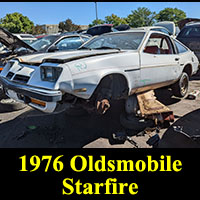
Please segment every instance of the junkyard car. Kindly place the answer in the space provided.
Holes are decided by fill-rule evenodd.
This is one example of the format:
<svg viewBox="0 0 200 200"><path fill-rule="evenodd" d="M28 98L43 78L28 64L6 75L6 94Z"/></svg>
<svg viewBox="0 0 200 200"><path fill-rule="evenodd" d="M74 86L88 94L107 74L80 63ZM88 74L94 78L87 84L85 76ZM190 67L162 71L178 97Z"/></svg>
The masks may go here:
<svg viewBox="0 0 200 200"><path fill-rule="evenodd" d="M79 105L86 109L101 110L103 114L107 108L111 105L112 100L127 99L133 94L167 86L171 86L175 95L181 97L185 96L187 92L189 81L189 77L196 73L198 68L198 60L194 53L178 41L166 34L157 31L147 30L132 30L105 34L94 38L83 45L79 50L66 52L58 52L36 56L24 56L11 60L6 66L0 75L0 81L3 85L4 89L9 97L25 103L41 111L51 113L55 111L58 105Z"/></svg>
<svg viewBox="0 0 200 200"><path fill-rule="evenodd" d="M30 54L35 54L45 52L47 52L74 50L78 48L85 42L90 39L90 37L85 35L75 34L70 34L66 35L62 34L55 35L51 35L44 37L39 40L36 39L36 41L30 44L29 44L18 35L15 35L6 30L2 28L0 28L0 42L7 47L7 51L1 52L0 53L0 66L4 66L6 62L12 58L19 56Z"/></svg>
<svg viewBox="0 0 200 200"><path fill-rule="evenodd" d="M200 41L199 43L200 35L200 22L192 22L194 23L190 23L186 24L179 34L178 33L177 40L179 40L180 41L193 51L194 51L200 62Z"/></svg>

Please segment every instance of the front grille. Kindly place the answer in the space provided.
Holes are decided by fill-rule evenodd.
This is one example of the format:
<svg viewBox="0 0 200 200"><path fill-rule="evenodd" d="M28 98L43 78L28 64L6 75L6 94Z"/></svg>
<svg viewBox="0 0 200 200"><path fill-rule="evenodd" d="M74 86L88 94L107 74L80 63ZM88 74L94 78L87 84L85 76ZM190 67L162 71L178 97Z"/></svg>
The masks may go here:
<svg viewBox="0 0 200 200"><path fill-rule="evenodd" d="M13 79L12 78L14 74L15 73L9 72L6 77L9 79Z"/></svg>
<svg viewBox="0 0 200 200"><path fill-rule="evenodd" d="M22 75L17 75L14 77L14 81L17 81L23 83L27 83L29 81L30 77Z"/></svg>

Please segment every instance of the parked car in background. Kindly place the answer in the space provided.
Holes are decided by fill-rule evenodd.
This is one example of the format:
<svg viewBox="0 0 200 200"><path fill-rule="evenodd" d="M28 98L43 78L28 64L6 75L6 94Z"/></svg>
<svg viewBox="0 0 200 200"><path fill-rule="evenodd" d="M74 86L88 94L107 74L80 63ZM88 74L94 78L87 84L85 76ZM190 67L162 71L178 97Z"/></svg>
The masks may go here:
<svg viewBox="0 0 200 200"><path fill-rule="evenodd" d="M21 102L25 103L34 108L44 112L51 113L55 111L58 105L62 105L66 107L71 106L75 107L80 106L85 109L90 110L97 111L104 114L111 104L112 100L127 99L137 93L143 92L166 86L171 86L174 94L179 97L184 97L187 93L190 76L197 72L199 63L197 58L192 51L187 48L180 42L166 34L157 31L147 30L132 30L105 34L98 37L94 37L83 45L77 51L60 52L40 54L40 56L21 56L9 61L0 75L0 80L7 95L11 98Z"/></svg>
<svg viewBox="0 0 200 200"><path fill-rule="evenodd" d="M167 29L171 36L173 36L175 38L178 34L180 31L179 27L176 26L174 22L170 21L161 21L163 22L159 22L153 25L156 26L163 27Z"/></svg>
<svg viewBox="0 0 200 200"><path fill-rule="evenodd" d="M170 36L171 34L170 33L166 28L157 26L148 26L144 27L132 28L132 30L136 29L137 30L145 30L148 31L146 30L158 31L166 34Z"/></svg>
<svg viewBox="0 0 200 200"><path fill-rule="evenodd" d="M104 24L100 25L94 26L88 29L86 33L87 34L91 35L92 36L101 35L105 33L113 32L117 32L118 30L114 28L112 24Z"/></svg>
<svg viewBox="0 0 200 200"><path fill-rule="evenodd" d="M87 35L75 34L57 34L55 35L50 35L42 38L38 40L31 44L31 48L32 46L37 52L38 53L61 51L65 51L78 49L81 45L90 39L91 37Z"/></svg>
<svg viewBox="0 0 200 200"><path fill-rule="evenodd" d="M31 44L35 41L37 40L37 38L30 34L13 34L16 36L21 40L25 42L30 45Z"/></svg>
<svg viewBox="0 0 200 200"><path fill-rule="evenodd" d="M0 28L0 42L7 47L7 51L3 53L0 53L0 63L1 69L7 62L7 61L15 57L28 54L42 53L47 52L51 52L67 50L74 50L78 48L85 42L91 38L88 36L76 34L62 35L63 34L54 35L50 35L37 40L31 44L30 45L25 42L15 35L2 28Z"/></svg>
<svg viewBox="0 0 200 200"><path fill-rule="evenodd" d="M43 34L41 35L36 35L35 37L38 39L48 36L49 35Z"/></svg>
<svg viewBox="0 0 200 200"><path fill-rule="evenodd" d="M180 41L193 51L194 51L200 62L200 22L193 22L185 25L176 38Z"/></svg>

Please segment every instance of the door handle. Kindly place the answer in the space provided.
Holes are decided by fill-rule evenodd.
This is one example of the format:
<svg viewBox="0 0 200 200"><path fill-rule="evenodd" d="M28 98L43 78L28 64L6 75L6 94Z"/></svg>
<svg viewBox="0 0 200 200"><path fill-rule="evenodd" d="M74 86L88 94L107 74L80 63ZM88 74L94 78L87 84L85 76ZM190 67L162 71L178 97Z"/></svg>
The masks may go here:
<svg viewBox="0 0 200 200"><path fill-rule="evenodd" d="M179 58L175 58L175 61L179 61L181 59Z"/></svg>

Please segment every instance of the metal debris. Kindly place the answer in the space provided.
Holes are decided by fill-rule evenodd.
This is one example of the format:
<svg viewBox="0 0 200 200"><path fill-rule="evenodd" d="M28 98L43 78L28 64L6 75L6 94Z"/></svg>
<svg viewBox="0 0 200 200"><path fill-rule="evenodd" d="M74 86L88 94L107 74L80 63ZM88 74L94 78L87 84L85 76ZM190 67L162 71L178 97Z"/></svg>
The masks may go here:
<svg viewBox="0 0 200 200"><path fill-rule="evenodd" d="M198 90L194 90L194 91L188 94L187 99L194 100L195 100L200 93L200 91Z"/></svg>
<svg viewBox="0 0 200 200"><path fill-rule="evenodd" d="M127 141L131 143L131 144L135 146L135 148L139 148L138 144L130 137L126 135L128 134L125 133L125 131L120 131L116 133L112 133L114 134L112 135L114 140L115 140L121 143L125 143L125 141Z"/></svg>

